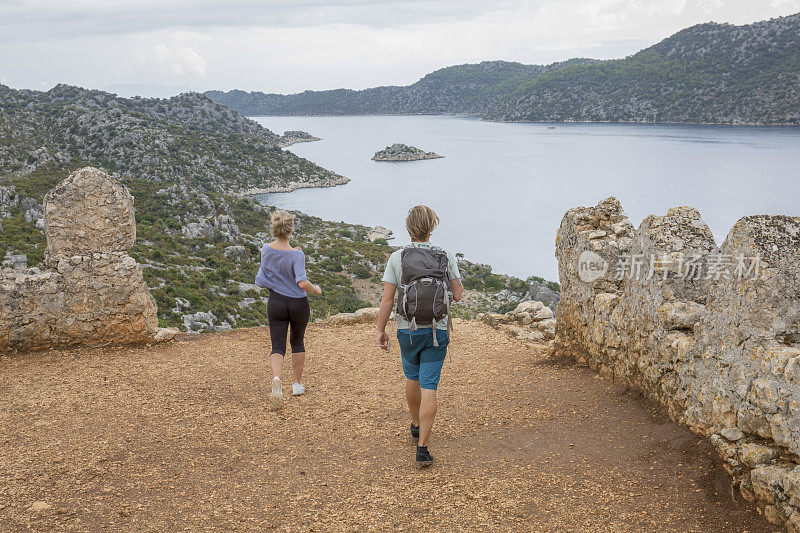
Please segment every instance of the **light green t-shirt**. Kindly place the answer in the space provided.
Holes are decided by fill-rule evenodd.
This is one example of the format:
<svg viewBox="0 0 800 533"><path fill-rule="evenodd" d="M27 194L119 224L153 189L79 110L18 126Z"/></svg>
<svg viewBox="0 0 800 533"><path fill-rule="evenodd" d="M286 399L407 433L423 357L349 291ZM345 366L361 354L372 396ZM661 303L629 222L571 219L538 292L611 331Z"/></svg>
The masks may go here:
<svg viewBox="0 0 800 533"><path fill-rule="evenodd" d="M402 277L401 258L402 248L392 253L387 263L382 280L399 287ZM448 258L448 276L449 280L460 279L460 274L455 256L452 252L445 250ZM401 317L397 317L397 329L408 329L411 324L406 320ZM447 329L449 319L445 318L437 323L437 329ZM412 242L410 245L418 247L431 247L435 246L428 242L422 243Z"/></svg>

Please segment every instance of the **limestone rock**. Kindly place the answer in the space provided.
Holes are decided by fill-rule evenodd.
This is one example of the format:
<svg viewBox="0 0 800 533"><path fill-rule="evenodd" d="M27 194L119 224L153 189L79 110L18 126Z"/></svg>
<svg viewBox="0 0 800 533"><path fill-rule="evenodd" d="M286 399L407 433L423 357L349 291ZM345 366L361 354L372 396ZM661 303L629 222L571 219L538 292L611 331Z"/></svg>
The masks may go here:
<svg viewBox="0 0 800 533"><path fill-rule="evenodd" d="M747 443L742 445L739 449L740 458L743 463L752 468L761 465L767 464L774 459L778 457L779 453L774 448L753 443Z"/></svg>
<svg viewBox="0 0 800 533"><path fill-rule="evenodd" d="M720 431L720 434L724 437L729 441L734 442L741 440L745 435L740 429L736 428L727 428Z"/></svg>
<svg viewBox="0 0 800 533"><path fill-rule="evenodd" d="M44 223L47 236L47 252L51 257L62 256L82 255L94 252L126 252L135 244L136 228L132 196L124 186L111 178L104 171L91 167L87 167L74 172L46 195L44 199Z"/></svg>
<svg viewBox="0 0 800 533"><path fill-rule="evenodd" d="M36 501L31 505L30 509L33 511L39 512L48 510L53 507L52 506L52 505L44 501Z"/></svg>
<svg viewBox="0 0 800 533"><path fill-rule="evenodd" d="M100 170L88 167L73 173L45 196L44 209L47 244L44 268L0 270L0 352L35 350L80 344L112 343L117 344L145 342L152 340L157 332L156 304L143 278L141 266L125 252L133 245L135 234L133 200L127 189Z"/></svg>
<svg viewBox="0 0 800 533"><path fill-rule="evenodd" d="M800 218L781 216L756 216L739 219L719 248L697 210L686 206L670 209L665 216L650 215L634 231L617 200L611 197L596 206L568 210L555 237L561 294L557 310L555 352L578 357L602 374L642 390L663 404L673 418L685 423L698 433L710 435L745 498L753 499L775 520L786 520L800 512L799 502L783 504L781 498L786 489L784 472L800 454Z"/></svg>
<svg viewBox="0 0 800 533"><path fill-rule="evenodd" d="M324 322L331 325L342 325L366 323L370 323L377 322L379 312L379 308L375 307L369 308L362 308L353 313L339 313L330 317Z"/></svg>
<svg viewBox="0 0 800 533"><path fill-rule="evenodd" d="M243 260L247 260L251 259L251 255L247 248L243 246L239 245L232 245L234 246L229 246L224 249L223 253L226 257L236 259Z"/></svg>
<svg viewBox="0 0 800 533"><path fill-rule="evenodd" d="M540 343L554 338L556 322L553 318L552 310L539 301L526 301L521 303L513 310L506 314L488 313L482 313L476 316L476 319L504 332L512 337L529 342Z"/></svg>
<svg viewBox="0 0 800 533"><path fill-rule="evenodd" d="M180 330L176 328L159 328L156 334L153 339L153 342L159 343L162 342L166 342L172 340L176 335L180 334Z"/></svg>
<svg viewBox="0 0 800 533"><path fill-rule="evenodd" d="M393 239L393 232L382 226L376 226L367 232L366 238L372 242L380 238L387 239L385 240Z"/></svg>

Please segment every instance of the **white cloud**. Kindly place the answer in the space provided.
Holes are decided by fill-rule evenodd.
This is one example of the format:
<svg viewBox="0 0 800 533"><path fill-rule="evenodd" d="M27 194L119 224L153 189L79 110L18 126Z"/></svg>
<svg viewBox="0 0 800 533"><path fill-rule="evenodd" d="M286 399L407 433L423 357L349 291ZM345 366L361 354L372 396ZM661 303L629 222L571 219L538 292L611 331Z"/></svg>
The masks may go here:
<svg viewBox="0 0 800 533"><path fill-rule="evenodd" d="M208 36L196 32L174 31L169 34L167 38L146 46L145 51L139 54L138 58L140 66L146 69L153 68L157 73L183 79L188 76L203 77L206 73L206 59L193 48L191 43L204 42L208 41Z"/></svg>
<svg viewBox="0 0 800 533"><path fill-rule="evenodd" d="M12 3L0 3L0 73L22 87L34 87L43 79L50 85L63 82L95 87L123 84L152 84L209 89L239 89L284 92L342 87L360 88L384 84L409 84L433 69L449 65L493 59L503 59L528 63L547 63L578 56L604 59L629 55L690 25L711 21L743 24L800 11L800 0L494 0L491 4L483 0L232 0L224 3L210 0L78 0L69 3L52 0L19 0Z"/></svg>

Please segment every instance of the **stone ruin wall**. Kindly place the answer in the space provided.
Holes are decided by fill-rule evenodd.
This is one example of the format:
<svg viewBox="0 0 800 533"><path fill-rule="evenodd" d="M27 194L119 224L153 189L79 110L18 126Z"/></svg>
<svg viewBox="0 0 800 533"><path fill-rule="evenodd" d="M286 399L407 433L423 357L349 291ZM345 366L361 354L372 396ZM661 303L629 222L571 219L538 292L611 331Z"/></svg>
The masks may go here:
<svg viewBox="0 0 800 533"><path fill-rule="evenodd" d="M635 230L616 198L610 198L593 207L568 210L557 233L556 248L562 294L557 311L555 352L578 358L603 375L643 391L667 408L670 416L711 439L745 499L752 500L771 522L784 525L791 531L800 531L800 262L800 219L784 216L752 216L739 219L719 248L697 210L685 206L672 209L664 216L649 216Z"/></svg>
<svg viewBox="0 0 800 533"><path fill-rule="evenodd" d="M120 344L152 341L158 332L156 303L143 279L142 268L127 253L135 243L136 229L132 197L126 188L99 169L88 167L73 173L47 194L44 200L44 221L47 245L43 267L18 270L7 268L0 271L0 353L35 350L81 344Z"/></svg>

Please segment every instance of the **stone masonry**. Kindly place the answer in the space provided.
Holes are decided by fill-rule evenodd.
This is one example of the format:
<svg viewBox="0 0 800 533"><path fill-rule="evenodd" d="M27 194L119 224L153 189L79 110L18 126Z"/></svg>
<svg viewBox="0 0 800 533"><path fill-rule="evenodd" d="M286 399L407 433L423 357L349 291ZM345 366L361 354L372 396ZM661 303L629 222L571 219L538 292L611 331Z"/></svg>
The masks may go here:
<svg viewBox="0 0 800 533"><path fill-rule="evenodd" d="M649 216L634 230L616 198L609 198L595 207L570 209L565 215L555 241L562 295L557 310L555 352L576 357L604 375L643 391L667 408L670 416L711 439L744 497L755 502L771 523L784 524L791 531L800 531L800 312L800 219L784 216L750 216L737 221L720 248L695 208L675 207L664 216Z"/></svg>
<svg viewBox="0 0 800 533"><path fill-rule="evenodd" d="M136 230L132 197L126 188L99 169L88 167L73 173L47 194L44 200L44 222L47 244L44 267L18 270L7 268L0 271L0 353L35 350L80 344L120 344L150 341L159 333L156 315L156 304L143 278L142 269L127 253L135 242Z"/></svg>

